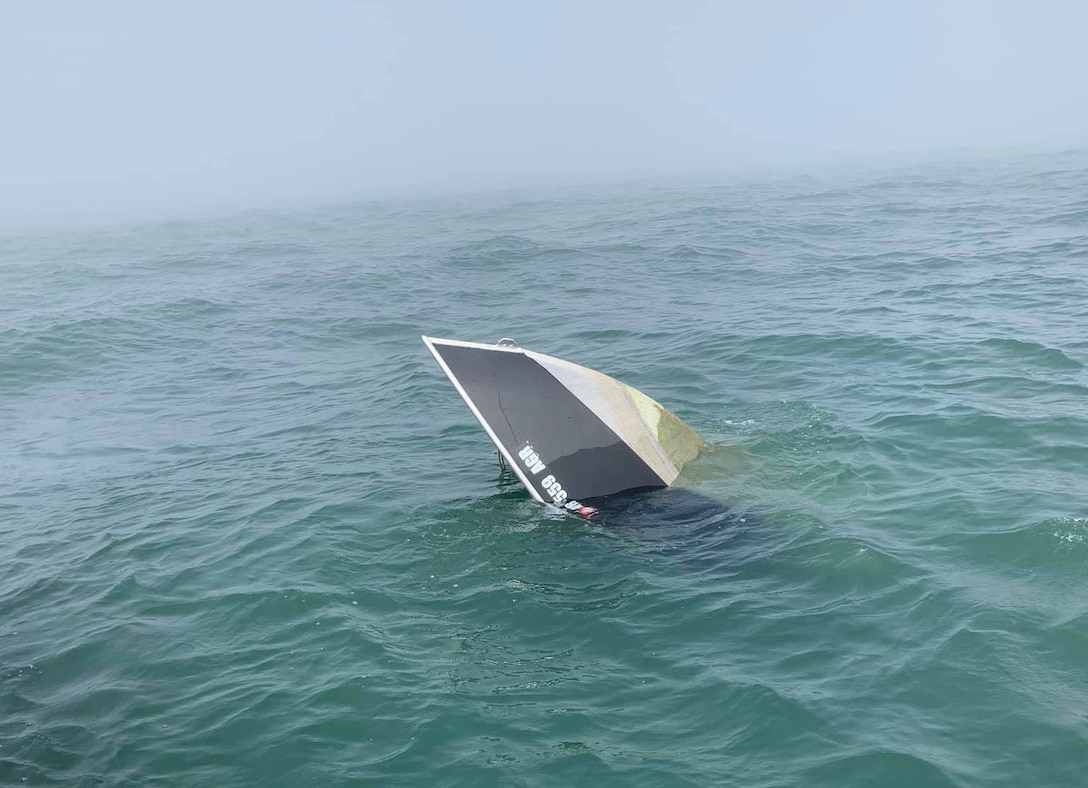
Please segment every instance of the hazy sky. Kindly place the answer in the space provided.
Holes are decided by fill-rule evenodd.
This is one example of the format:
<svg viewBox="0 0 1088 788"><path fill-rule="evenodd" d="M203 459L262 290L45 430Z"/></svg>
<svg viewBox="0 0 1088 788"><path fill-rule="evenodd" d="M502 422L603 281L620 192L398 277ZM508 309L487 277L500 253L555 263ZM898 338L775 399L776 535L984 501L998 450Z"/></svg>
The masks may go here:
<svg viewBox="0 0 1088 788"><path fill-rule="evenodd" d="M11 214L259 204L280 199L317 199L676 172L712 172L753 164L959 147L1088 145L1088 2L948 0L929 2L696 2L396 1L64 2L1 0L0 10L0 212Z"/></svg>

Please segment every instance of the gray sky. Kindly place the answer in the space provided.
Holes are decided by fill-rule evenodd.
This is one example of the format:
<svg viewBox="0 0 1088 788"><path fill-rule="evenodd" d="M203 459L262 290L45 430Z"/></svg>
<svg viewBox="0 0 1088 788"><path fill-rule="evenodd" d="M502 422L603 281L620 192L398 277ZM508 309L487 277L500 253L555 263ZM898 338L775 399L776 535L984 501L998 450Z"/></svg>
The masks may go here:
<svg viewBox="0 0 1088 788"><path fill-rule="evenodd" d="M4 0L0 4L0 212L11 215L259 205L278 200L313 200L681 172L712 172L775 162L807 162L962 146L1074 147L1088 145L1088 3L1075 0L864 2L610 2L476 1L371 3L324 0L289 2L63 2Z"/></svg>

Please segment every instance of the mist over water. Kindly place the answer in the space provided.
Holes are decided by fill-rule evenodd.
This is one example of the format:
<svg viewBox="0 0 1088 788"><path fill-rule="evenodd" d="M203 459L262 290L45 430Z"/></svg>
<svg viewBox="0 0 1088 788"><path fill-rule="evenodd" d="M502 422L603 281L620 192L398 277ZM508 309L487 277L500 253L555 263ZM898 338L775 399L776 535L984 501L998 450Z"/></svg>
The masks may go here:
<svg viewBox="0 0 1088 788"><path fill-rule="evenodd" d="M0 249L0 783L18 785L347 785L361 782L441 785L1082 786L1088 749L1088 586L1088 339L1088 156L1075 152L788 178L755 178L345 205L341 208L5 235ZM684 488L629 501L595 523L550 512L501 479L490 444L419 340L420 333L488 342L503 337L613 374L666 404L708 439L712 449L684 473Z"/></svg>
<svg viewBox="0 0 1088 788"><path fill-rule="evenodd" d="M166 7L130 0L92 4L5 3L0 9L0 95L4 96L4 123L0 123L0 225L76 217L174 216L195 211L235 212L255 207L291 209L348 200L601 182L681 174L719 177L758 168L820 168L835 162L1015 150L1058 150L1088 146L1088 53L1081 39L1088 22L1088 5L1058 0L1030 4L992 0L868 4L852 2L746 4L693 2L549 3L538 7L488 0L457 3L303 2L195 2Z"/></svg>

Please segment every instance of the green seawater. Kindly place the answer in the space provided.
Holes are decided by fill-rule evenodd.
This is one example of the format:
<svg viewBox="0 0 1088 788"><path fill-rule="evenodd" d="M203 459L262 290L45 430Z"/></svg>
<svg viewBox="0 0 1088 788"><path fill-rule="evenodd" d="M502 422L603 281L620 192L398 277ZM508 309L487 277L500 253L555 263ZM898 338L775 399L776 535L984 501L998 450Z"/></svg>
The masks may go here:
<svg viewBox="0 0 1088 788"><path fill-rule="evenodd" d="M0 785L129 786L904 786L1088 786L1088 152L803 176L660 183L349 205L331 209L8 234L0 240ZM524 346L598 368L647 392L704 434L712 448L685 472L683 484L722 506L692 510L655 496L626 523L597 524L546 510L501 476L488 440L419 341L420 334L484 341L510 335Z"/></svg>

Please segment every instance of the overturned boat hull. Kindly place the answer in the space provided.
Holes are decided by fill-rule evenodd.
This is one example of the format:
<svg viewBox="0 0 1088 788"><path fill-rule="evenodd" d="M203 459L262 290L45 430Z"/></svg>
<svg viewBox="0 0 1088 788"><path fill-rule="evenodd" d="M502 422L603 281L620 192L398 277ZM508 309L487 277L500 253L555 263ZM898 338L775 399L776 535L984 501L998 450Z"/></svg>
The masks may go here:
<svg viewBox="0 0 1088 788"><path fill-rule="evenodd" d="M507 342L494 345L424 337L423 341L513 471L535 499L587 515L596 510L581 502L626 491L667 487L674 482L684 464L695 457L706 444L691 428L648 396L602 373L550 356L523 349Z"/></svg>

